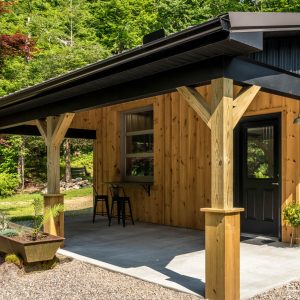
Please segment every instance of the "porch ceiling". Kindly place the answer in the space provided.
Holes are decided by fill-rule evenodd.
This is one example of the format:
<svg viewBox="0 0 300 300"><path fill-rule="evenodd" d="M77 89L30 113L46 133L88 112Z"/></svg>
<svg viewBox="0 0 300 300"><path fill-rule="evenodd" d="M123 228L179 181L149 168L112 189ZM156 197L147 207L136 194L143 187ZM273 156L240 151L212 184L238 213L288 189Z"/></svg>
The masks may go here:
<svg viewBox="0 0 300 300"><path fill-rule="evenodd" d="M90 109L138 99L171 91L182 85L193 86L207 83L211 80L220 77L227 77L242 85L255 84L272 93L284 94L290 97L300 98L300 77L294 74L249 60L247 61L238 58L253 52L262 51L264 34L271 31L299 34L300 30L299 14L282 14L265 15L265 24L260 24L264 18L261 14L248 14L246 19L257 18L259 26L253 27L253 21L248 24L236 22L241 18L241 14L230 13L207 22L118 55L37 85L0 98L0 129L20 123L63 113ZM273 21L276 15L277 23Z"/></svg>

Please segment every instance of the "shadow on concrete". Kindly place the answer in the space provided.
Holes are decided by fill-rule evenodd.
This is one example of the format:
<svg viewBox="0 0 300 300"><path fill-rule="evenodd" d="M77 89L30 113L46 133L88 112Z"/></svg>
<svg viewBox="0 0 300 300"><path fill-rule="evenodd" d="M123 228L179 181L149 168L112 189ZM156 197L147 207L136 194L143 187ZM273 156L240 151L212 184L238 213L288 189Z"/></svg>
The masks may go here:
<svg viewBox="0 0 300 300"><path fill-rule="evenodd" d="M194 270L198 270L199 259L196 257L198 252L204 250L204 232L196 230L142 223L136 223L136 225L131 225L128 221L128 225L124 228L114 219L110 228L106 217L98 217L94 225L91 221L91 215L81 215L79 216L66 217L65 224L65 232L66 240L64 249L85 256L126 269L136 268L139 273L148 272L152 273L154 269L153 275L178 284L200 295L204 295L204 282L200 279L200 275L189 271L196 261L198 263ZM181 255L185 255L185 263L180 258ZM150 274L143 274L147 276L153 276ZM192 276L187 276L187 274L192 274Z"/></svg>

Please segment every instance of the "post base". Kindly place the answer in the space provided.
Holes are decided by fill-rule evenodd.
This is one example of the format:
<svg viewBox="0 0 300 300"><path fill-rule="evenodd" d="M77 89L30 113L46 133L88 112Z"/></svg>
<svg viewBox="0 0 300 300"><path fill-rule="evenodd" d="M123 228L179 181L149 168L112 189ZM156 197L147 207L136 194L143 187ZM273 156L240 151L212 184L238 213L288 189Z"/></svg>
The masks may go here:
<svg viewBox="0 0 300 300"><path fill-rule="evenodd" d="M205 298L209 299L226 300L240 300L240 213L244 208L221 209L209 208L204 208L200 210L205 213L205 241L206 271Z"/></svg>
<svg viewBox="0 0 300 300"><path fill-rule="evenodd" d="M51 218L44 224L44 232L54 235L62 237L64 237L64 214L62 211L58 217L54 218L55 219ZM64 204L64 195L62 194L45 194L44 197L44 208L46 209L53 206L57 204Z"/></svg>

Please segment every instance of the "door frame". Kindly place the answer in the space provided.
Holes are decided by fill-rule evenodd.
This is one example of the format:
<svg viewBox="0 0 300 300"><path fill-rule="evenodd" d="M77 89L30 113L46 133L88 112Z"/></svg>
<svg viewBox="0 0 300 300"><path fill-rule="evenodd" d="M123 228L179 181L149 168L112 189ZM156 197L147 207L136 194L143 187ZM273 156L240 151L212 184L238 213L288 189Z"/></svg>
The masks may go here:
<svg viewBox="0 0 300 300"><path fill-rule="evenodd" d="M240 149L240 144L242 136L241 124L248 123L252 123L263 121L273 120L277 122L278 126L278 155L279 159L278 166L278 170L279 176L278 180L279 184L278 191L278 231L278 237L281 242L282 238L282 114L280 111L279 113L275 113L259 115L247 116L242 118L237 125L234 130L234 146L233 150L234 156L234 181L233 190L234 200L235 206L239 205L238 199L242 192L242 163L240 159L241 153Z"/></svg>

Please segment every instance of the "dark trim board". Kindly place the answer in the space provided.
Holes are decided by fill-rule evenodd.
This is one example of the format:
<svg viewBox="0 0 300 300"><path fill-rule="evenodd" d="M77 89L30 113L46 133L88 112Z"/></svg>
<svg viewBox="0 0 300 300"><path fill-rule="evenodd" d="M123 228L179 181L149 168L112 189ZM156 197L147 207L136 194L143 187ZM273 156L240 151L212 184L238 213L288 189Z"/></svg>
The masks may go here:
<svg viewBox="0 0 300 300"><path fill-rule="evenodd" d="M236 82L244 84L257 85L262 87L262 90L271 93L294 98L300 100L300 76L294 73L290 72L268 65L258 62L252 59L239 57L231 60L227 60L227 66L224 67L224 77L232 78Z"/></svg>
<svg viewBox="0 0 300 300"><path fill-rule="evenodd" d="M32 125L19 125L21 126L9 127L11 128L2 129L0 130L0 134L14 134L19 135L36 136L40 136L40 133L37 127ZM96 139L96 130L79 129L69 128L65 136L67 138L71 138L90 139Z"/></svg>

